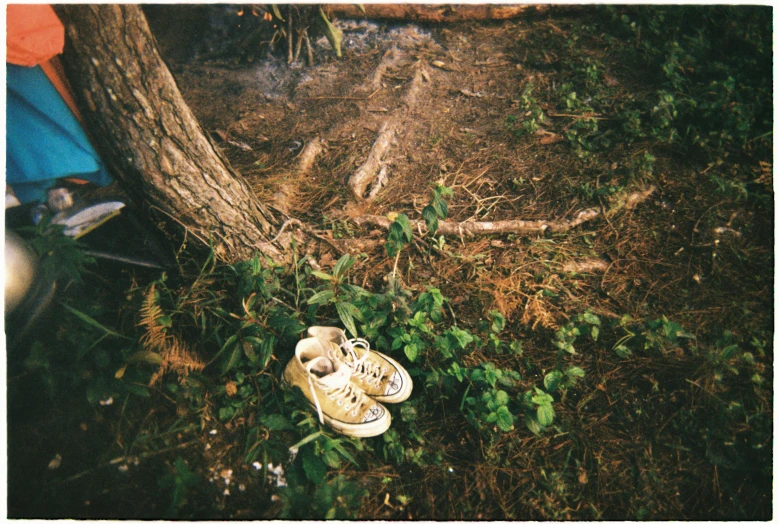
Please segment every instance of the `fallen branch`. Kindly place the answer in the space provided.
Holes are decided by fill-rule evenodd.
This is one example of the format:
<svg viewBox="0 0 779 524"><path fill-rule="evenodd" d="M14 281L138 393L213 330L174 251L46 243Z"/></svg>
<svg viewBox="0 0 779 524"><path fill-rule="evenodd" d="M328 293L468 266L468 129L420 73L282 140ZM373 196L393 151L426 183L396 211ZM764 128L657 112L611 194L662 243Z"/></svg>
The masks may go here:
<svg viewBox="0 0 779 524"><path fill-rule="evenodd" d="M489 234L504 234L508 233L521 234L543 233L547 230L554 232L564 232L598 216L601 212L596 209L587 209L580 212L575 219L567 221L523 220L481 221L469 221L461 222L443 221L439 222L436 234L466 237ZM364 215L352 219L357 225L374 225L388 230L392 222L384 216ZM410 220L412 229L418 229L423 233L428 232L424 220Z"/></svg>
<svg viewBox="0 0 779 524"><path fill-rule="evenodd" d="M548 6L542 5L432 5L406 4L363 4L364 12L357 5L345 4L335 4L327 7L328 13L342 18L400 20L415 22L442 23L469 21L503 20L517 17L528 12L541 12L547 10Z"/></svg>
<svg viewBox="0 0 779 524"><path fill-rule="evenodd" d="M443 221L439 222L436 234L447 236L470 237L491 234L524 234L543 233L547 230L554 233L562 233L600 216L602 212L598 209L591 208L580 211L572 220L508 220L487 222L483 221L467 221L463 222ZM645 191L633 193L617 203L614 207L606 211L606 215L611 216L621 208L632 209L645 200L655 191L656 187L652 186ZM357 225L371 225L388 230L392 222L386 216L368 215L363 215L350 219ZM424 220L410 220L411 228L424 233L428 232Z"/></svg>
<svg viewBox="0 0 779 524"><path fill-rule="evenodd" d="M562 270L567 273L586 273L603 272L607 271L609 267L609 263L602 259L598 258L587 258L580 260L572 260L567 262L563 265Z"/></svg>

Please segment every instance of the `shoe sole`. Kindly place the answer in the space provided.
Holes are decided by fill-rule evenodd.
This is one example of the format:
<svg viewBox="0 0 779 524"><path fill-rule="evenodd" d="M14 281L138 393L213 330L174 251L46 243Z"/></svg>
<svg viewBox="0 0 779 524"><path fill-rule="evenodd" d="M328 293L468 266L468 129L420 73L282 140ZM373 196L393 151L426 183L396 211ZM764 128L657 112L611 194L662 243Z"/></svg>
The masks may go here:
<svg viewBox="0 0 779 524"><path fill-rule="evenodd" d="M352 424L343 422L332 418L325 413L322 414L325 424L338 433L346 436L360 438L367 438L381 435L389 429L391 422L391 416L388 410L384 407L384 416L379 419L369 423L359 424ZM283 388L304 400L307 406L316 412L316 407L302 392L299 387L290 385L285 376L282 375L281 383ZM299 391L295 391L296 387Z"/></svg>

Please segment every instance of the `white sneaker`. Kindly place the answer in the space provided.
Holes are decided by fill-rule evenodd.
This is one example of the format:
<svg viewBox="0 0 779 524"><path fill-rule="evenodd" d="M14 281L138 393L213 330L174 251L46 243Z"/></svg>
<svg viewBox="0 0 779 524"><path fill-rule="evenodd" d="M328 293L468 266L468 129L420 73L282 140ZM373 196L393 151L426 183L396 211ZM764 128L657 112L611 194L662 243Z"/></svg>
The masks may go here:
<svg viewBox="0 0 779 524"><path fill-rule="evenodd" d="M337 360L347 365L352 371L351 381L356 384L370 397L385 403L398 403L407 399L412 392L413 384L407 370L393 359L379 352L370 350L370 344L365 339L347 339L343 330L333 327L313 326L308 329L309 336L320 339L327 348L327 356L333 361Z"/></svg>
<svg viewBox="0 0 779 524"><path fill-rule="evenodd" d="M316 408L320 423L330 425L336 432L353 437L371 437L381 434L389 428L391 421L391 415L384 406L370 398L352 381L352 371L350 367L327 356L327 349L318 338L308 338L298 342L294 356L287 365L283 375L283 381L290 387L298 387L309 402Z"/></svg>

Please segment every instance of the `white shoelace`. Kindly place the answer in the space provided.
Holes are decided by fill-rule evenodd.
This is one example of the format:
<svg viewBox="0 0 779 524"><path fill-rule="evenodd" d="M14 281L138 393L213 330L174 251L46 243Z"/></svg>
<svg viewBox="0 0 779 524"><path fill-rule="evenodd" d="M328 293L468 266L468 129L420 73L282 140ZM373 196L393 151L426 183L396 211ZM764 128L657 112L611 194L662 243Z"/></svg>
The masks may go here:
<svg viewBox="0 0 779 524"><path fill-rule="evenodd" d="M367 359L370 351L370 344L367 340L360 338L346 339L340 346L342 348L352 357L352 361L349 365L353 370ZM360 347L365 350L365 352L362 357L358 359L355 349L355 346Z"/></svg>
<svg viewBox="0 0 779 524"><path fill-rule="evenodd" d="M366 362L370 352L370 344L367 340L360 338L348 339L341 343L340 347L351 357L351 362L346 363L351 369L353 374L363 377L372 376L372 379L379 380L385 370L380 368L372 362ZM354 347L359 347L365 350L362 357L358 358Z"/></svg>
<svg viewBox="0 0 779 524"><path fill-rule="evenodd" d="M350 382L352 371L350 367L346 365L341 365L339 369L323 377L317 377L322 390L338 390L334 392L325 391L327 395L341 405L345 402L347 398L356 395L359 401L359 394L353 390L354 386ZM320 423L324 424L323 412L318 398L312 378L313 373L311 371L312 364L307 365L308 377L308 383L317 411Z"/></svg>

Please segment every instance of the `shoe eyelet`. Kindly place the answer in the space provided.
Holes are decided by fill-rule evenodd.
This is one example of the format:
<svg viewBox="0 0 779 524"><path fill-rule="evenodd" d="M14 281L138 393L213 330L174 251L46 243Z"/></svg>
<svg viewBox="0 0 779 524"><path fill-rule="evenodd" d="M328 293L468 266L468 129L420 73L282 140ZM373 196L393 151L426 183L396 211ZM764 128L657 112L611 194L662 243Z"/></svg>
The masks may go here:
<svg viewBox="0 0 779 524"><path fill-rule="evenodd" d="M339 400L338 402L337 400L337 405L341 406L342 404L343 406L343 402Z"/></svg>

